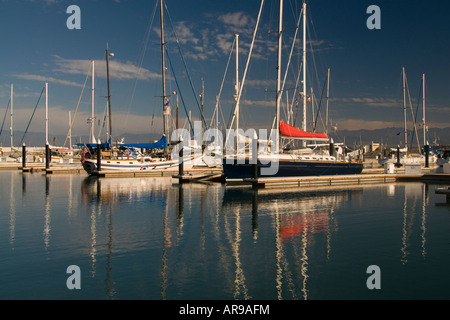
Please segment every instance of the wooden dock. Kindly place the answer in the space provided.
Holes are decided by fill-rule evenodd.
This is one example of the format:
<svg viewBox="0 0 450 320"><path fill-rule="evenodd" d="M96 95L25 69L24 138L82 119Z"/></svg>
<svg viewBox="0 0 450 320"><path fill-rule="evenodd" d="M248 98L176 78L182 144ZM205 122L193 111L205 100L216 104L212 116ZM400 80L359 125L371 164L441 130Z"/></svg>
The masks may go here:
<svg viewBox="0 0 450 320"><path fill-rule="evenodd" d="M380 167L365 168L361 174L357 175L350 175L295 177L286 177L282 178L272 177L260 177L256 179L249 178L245 179L224 179L223 172L220 168L206 168L183 170L182 175L177 168L161 170L117 171L101 171L91 175L103 178L132 177L171 177L181 183L201 183L218 182L225 183L229 186L238 187L271 188L300 187L352 185L385 183L402 182L419 182L446 185L450 185L450 174L440 173L436 173L436 167L430 168L422 168L421 174L406 174L404 167L396 168L393 173L386 173L384 169ZM43 172L47 174L87 174L82 167L80 163L68 164L58 164L52 163L49 168L46 168L45 163L27 163L25 168L19 163L0 163L0 170L22 170L22 172Z"/></svg>
<svg viewBox="0 0 450 320"><path fill-rule="evenodd" d="M446 195L446 199L447 203L450 203L450 187L445 187L447 188L437 188L435 191L436 194L441 194Z"/></svg>
<svg viewBox="0 0 450 320"><path fill-rule="evenodd" d="M151 170L129 171L102 171L91 174L94 176L107 178L108 177L163 177L173 177L179 173L178 169L166 169L162 170ZM222 169L212 168L201 168L197 169L184 170L184 174L181 176L185 179L189 179L189 177L211 175L217 175L222 173Z"/></svg>
<svg viewBox="0 0 450 320"><path fill-rule="evenodd" d="M225 182L222 172L210 173L206 173L202 172L204 173L189 174L179 175L173 175L172 178L177 179L178 179L179 183L191 183L195 182L196 183L217 182Z"/></svg>
<svg viewBox="0 0 450 320"><path fill-rule="evenodd" d="M351 185L384 183L389 183L396 182L400 176L405 178L404 174L361 174L357 175L343 175L321 176L291 177L277 178L277 177L238 179L227 179L227 185L234 186L240 186L258 188L276 188L299 187L326 186ZM422 175L409 175L407 178L416 180L420 179Z"/></svg>
<svg viewBox="0 0 450 320"><path fill-rule="evenodd" d="M55 167L51 166L50 168L46 169L45 170L47 174L81 174L86 173L86 172L81 165L74 165L70 166L57 166Z"/></svg>

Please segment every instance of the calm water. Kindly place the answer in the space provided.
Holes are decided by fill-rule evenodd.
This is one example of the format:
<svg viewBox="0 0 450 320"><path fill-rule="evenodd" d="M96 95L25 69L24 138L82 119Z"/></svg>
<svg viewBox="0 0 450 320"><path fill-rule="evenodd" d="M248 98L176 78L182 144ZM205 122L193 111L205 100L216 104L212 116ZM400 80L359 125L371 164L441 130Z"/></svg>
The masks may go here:
<svg viewBox="0 0 450 320"><path fill-rule="evenodd" d="M148 299L153 300L202 299L268 299L272 300L367 299L449 299L450 233L450 206L446 205L445 196L434 194L436 186L415 183L362 186L328 189L257 191L215 185L176 185L168 178L112 178L96 180L82 175L64 175L24 174L14 171L0 172L0 299ZM66 281L70 275L65 271L69 265L78 265L81 271L81 289L68 290ZM379 265L381 289L368 290L366 283L369 275L366 268L371 265Z"/></svg>

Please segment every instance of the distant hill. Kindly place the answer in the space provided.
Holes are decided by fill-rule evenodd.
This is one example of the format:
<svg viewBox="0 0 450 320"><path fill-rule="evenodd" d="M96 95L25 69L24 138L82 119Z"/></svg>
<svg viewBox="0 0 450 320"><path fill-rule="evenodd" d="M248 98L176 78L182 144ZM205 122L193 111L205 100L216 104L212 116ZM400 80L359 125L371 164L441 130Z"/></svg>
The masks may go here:
<svg viewBox="0 0 450 320"><path fill-rule="evenodd" d="M398 145L404 145L404 129L400 128L385 128L387 129L367 130L359 130L355 131L345 130L341 130L334 133L330 133L330 137L332 137L335 142L343 142L345 137L345 143L350 146L359 145L361 144L366 145L373 143L381 143L388 146L394 147ZM430 145L436 144L443 145L450 145L450 126L449 128L439 129L431 129L425 134ZM417 133L419 137L420 144L422 145L423 135L423 131L418 129ZM408 144L411 143L412 132L408 130ZM417 146L417 139L414 135L413 146Z"/></svg>
<svg viewBox="0 0 450 320"><path fill-rule="evenodd" d="M160 139L162 135L136 134L125 134L117 136L117 139L125 138L125 142L133 143L142 142L153 142ZM32 147L45 147L45 133L28 132L23 140L26 145ZM66 135L53 135L49 134L49 142L51 145L62 146L66 138ZM0 146L10 147L10 131L6 132L4 131L0 138ZM88 136L87 135L83 136L72 136L72 145L79 143L83 143L88 142ZM14 132L14 146L17 147L21 146L21 142L23 137L23 132ZM69 138L65 146L68 147L69 145Z"/></svg>
<svg viewBox="0 0 450 320"><path fill-rule="evenodd" d="M400 144L404 146L403 128L387 128L386 129L370 130L359 130L355 131L347 130L340 130L329 134L335 142L345 142L349 147L358 146L361 144L368 145L372 143L381 143L391 147L395 147ZM450 127L442 129L430 129L427 133L427 139L432 146L434 140L438 145L450 145ZM142 142L153 142L160 139L162 135L148 134L131 134L125 133L116 137L119 139L125 138L125 142L133 143ZM37 146L35 147L45 146L45 134L28 132L25 137L24 141L27 146ZM67 135L49 135L49 144L62 146ZM0 140L0 146L10 147L10 135L9 131L3 131ZM84 136L72 136L72 144L88 141L88 135ZM23 132L14 132L14 145L18 147L23 136ZM419 140L422 145L422 131L418 129ZM407 142L411 143L411 132L408 132L409 137ZM417 141L415 138L412 146L417 146Z"/></svg>

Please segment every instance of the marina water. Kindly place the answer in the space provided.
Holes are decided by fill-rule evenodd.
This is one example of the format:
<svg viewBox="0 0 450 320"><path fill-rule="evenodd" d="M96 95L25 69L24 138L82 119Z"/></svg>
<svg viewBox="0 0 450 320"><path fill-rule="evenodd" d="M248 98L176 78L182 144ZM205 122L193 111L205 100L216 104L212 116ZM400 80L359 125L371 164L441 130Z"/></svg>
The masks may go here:
<svg viewBox="0 0 450 320"><path fill-rule="evenodd" d="M258 190L231 187L220 184L177 184L170 178L94 178L83 175L49 175L16 171L1 171L0 256L0 299L86 299L211 300L257 299L280 300L363 299L450 299L448 270L450 259L449 207L444 196L435 194L436 185L417 183L400 183L304 189ZM80 289L69 289L67 267L77 265L80 271ZM367 271L369 266L379 266L379 289L369 289L367 283L372 274Z"/></svg>

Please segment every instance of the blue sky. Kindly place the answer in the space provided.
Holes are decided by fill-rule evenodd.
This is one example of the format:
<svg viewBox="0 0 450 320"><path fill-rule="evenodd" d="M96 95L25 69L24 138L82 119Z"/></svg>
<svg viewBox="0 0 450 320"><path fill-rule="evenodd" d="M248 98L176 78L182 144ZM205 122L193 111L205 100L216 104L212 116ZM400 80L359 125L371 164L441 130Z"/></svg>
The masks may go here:
<svg viewBox="0 0 450 320"><path fill-rule="evenodd" d="M92 60L96 61L95 111L97 120L103 120L106 102L105 44L116 55L111 58L111 87L114 135L161 132L161 68L158 0L110 0L69 1L61 0L0 0L0 34L2 43L0 57L0 115L2 120L9 100L10 83L14 83L14 130L25 130L45 82L49 82L49 130L51 135L67 134L69 111L74 113ZM450 25L448 21L449 1L399 0L349 0L345 1L311 0L308 4L308 85L313 83L316 102L320 99L328 67L331 71L330 120L341 129L359 130L403 126L401 67L405 66L412 108L415 113L420 95L422 73L426 73L427 122L430 128L449 128L450 96L448 76L450 69L449 54ZM259 0L236 1L166 0L167 9L165 13L167 50L181 91L177 87L169 62L167 62L167 94L178 90L194 120L199 118L198 105L173 34L175 29L196 95L201 93L203 78L205 89L205 114L209 122L226 68L235 33L239 33L240 51L240 78L243 72L260 4ZM247 127L270 127L275 110L274 102L278 0L266 0L262 19L242 97L242 126ZM285 0L283 73L302 1ZM72 135L87 135L89 131L87 120L91 111L91 81L89 77L76 115ZM218 120L227 123L233 103L235 67L232 55L220 101L221 113ZM365 24L370 15L365 10L373 3L381 8L381 30L369 30ZM65 24L70 15L66 11L70 5L78 5L81 11L81 30L69 30ZM44 132L44 102L42 98L29 130L35 132ZM299 52L296 48L292 69L298 68ZM296 73L288 76L287 87L295 82ZM180 100L181 124L185 122L185 112ZM3 130L9 131L9 114ZM412 113L408 108L408 122Z"/></svg>

